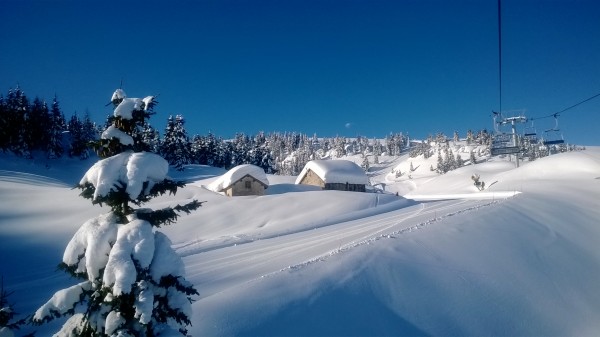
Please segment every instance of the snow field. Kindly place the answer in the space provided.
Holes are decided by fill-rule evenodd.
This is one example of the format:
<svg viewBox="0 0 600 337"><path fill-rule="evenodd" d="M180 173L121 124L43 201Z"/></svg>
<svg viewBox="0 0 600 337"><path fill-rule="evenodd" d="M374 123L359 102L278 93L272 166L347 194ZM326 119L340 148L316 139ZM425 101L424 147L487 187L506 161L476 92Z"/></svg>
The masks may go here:
<svg viewBox="0 0 600 337"><path fill-rule="evenodd" d="M157 208L195 198L206 203L192 215L182 216L175 225L162 228L184 260L187 277L201 294L193 304L191 335L241 336L246 335L560 335L594 336L600 329L597 318L600 312L600 253L597 248L600 237L600 148L589 148L585 151L554 155L514 168L514 162L495 161L469 166L442 175L432 174L419 158L382 159L383 164L373 165L369 175L372 183L386 182L388 194L377 194L312 190L292 184L293 177L268 176L271 186L264 197L228 198L202 188L224 171L206 167L191 167L182 173L168 172L193 181L176 195L157 198L147 206ZM21 165L1 159L0 171L0 271L11 290L19 312L32 313L55 291L73 282L54 270L70 238L85 221L108 211L77 196L78 191L60 185L54 178L70 186L78 177L51 169ZM399 165L410 166L423 165L417 171L421 176L390 178L391 170ZM470 175L479 173L489 189L480 193L474 187ZM408 190L412 193L402 197L393 193ZM57 329L42 326L38 333ZM8 256L19 256L18 262Z"/></svg>

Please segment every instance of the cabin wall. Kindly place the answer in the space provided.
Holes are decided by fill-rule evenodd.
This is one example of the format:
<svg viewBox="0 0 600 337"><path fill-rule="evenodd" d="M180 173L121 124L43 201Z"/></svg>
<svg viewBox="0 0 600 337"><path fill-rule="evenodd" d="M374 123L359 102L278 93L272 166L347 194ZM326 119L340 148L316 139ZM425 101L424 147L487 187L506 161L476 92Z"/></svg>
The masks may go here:
<svg viewBox="0 0 600 337"><path fill-rule="evenodd" d="M227 196L247 196L254 195L261 196L265 194L265 189L264 185L257 180L249 176L246 176L236 182L231 186L224 191Z"/></svg>
<svg viewBox="0 0 600 337"><path fill-rule="evenodd" d="M354 191L357 192L365 192L366 188L364 184L335 183L324 183L322 179L316 174L312 170L308 170L304 177L299 183L309 185L318 186L326 190Z"/></svg>
<svg viewBox="0 0 600 337"><path fill-rule="evenodd" d="M362 184L337 183L326 183L324 189L329 190L351 191L356 192L365 192L366 190L366 186Z"/></svg>
<svg viewBox="0 0 600 337"><path fill-rule="evenodd" d="M318 186L324 189L325 185L322 179L316 174L311 170L309 169L300 183L303 184L317 186Z"/></svg>

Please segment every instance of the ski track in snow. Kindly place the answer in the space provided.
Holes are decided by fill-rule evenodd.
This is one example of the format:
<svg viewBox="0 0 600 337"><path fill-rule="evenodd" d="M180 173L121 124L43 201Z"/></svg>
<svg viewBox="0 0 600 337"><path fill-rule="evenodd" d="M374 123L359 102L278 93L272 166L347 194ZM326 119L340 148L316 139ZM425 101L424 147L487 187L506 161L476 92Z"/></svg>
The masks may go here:
<svg viewBox="0 0 600 337"><path fill-rule="evenodd" d="M393 239L400 235L418 230L451 217L474 211L497 204L500 200L446 200L409 206L394 211L375 215L366 218L352 220L275 237L245 242L209 250L201 251L185 256L188 279L195 284L203 284L200 299L209 297L226 291L244 285L291 270L297 270L360 246L370 244L382 239ZM289 260L294 260L298 262L290 265Z"/></svg>

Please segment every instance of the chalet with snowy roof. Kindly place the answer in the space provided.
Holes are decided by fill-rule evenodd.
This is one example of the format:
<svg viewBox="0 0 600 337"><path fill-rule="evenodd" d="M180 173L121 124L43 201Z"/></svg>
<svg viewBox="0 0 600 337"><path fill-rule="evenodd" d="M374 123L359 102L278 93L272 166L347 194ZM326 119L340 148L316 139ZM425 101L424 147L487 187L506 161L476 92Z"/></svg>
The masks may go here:
<svg viewBox="0 0 600 337"><path fill-rule="evenodd" d="M265 189L269 187L269 182L263 169L254 165L247 164L243 165L240 165L233 168L206 187L209 189L216 192L223 193L228 196L245 196L256 195L260 196L265 194Z"/></svg>
<svg viewBox="0 0 600 337"><path fill-rule="evenodd" d="M358 165L353 162L345 160L314 160L307 163L296 180L296 184L302 184L318 186L326 190L335 190L348 191L365 192L368 182L368 178L365 173Z"/></svg>

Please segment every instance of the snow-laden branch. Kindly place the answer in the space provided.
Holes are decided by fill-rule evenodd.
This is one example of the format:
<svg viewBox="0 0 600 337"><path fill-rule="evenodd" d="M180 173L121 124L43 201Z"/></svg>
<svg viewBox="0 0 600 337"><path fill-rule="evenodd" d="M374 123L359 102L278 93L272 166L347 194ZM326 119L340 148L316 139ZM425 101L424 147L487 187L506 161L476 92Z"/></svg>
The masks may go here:
<svg viewBox="0 0 600 337"><path fill-rule="evenodd" d="M110 125L101 135L101 139L106 139L111 140L109 139L115 138L119 140L120 144L125 145L133 145L134 141L132 137L119 129L113 125Z"/></svg>
<svg viewBox="0 0 600 337"><path fill-rule="evenodd" d="M81 301L82 294L86 291L90 290L92 286L90 281L86 281L70 287L56 292L49 301L37 310L33 317L33 322L43 322L67 313L73 311L76 304Z"/></svg>
<svg viewBox="0 0 600 337"><path fill-rule="evenodd" d="M89 220L83 224L73 237L67 246L63 255L63 262L68 266L74 267L73 273L87 273L89 280L94 280L100 276L100 270L104 268L108 260L108 255L111 249L111 245L116 241L117 233L117 216L111 212Z"/></svg>
<svg viewBox="0 0 600 337"><path fill-rule="evenodd" d="M136 264L143 269L147 269L152 261L154 254L154 236L150 222L140 220L134 220L119 227L116 241L110 252L104 273L103 282L104 286L113 286L113 295L120 295L124 293L131 293L132 285L136 282L137 274Z"/></svg>
<svg viewBox="0 0 600 337"><path fill-rule="evenodd" d="M136 153L129 151L115 155L97 162L89 169L81 180L79 184L83 186L87 183L92 184L95 189L92 200L96 200L100 197L105 197L112 191L117 191L120 186L126 186L126 192L131 200L138 198L143 188L145 182L149 182L147 193L155 183L165 180L168 170L168 163L161 156L147 152L140 152Z"/></svg>

